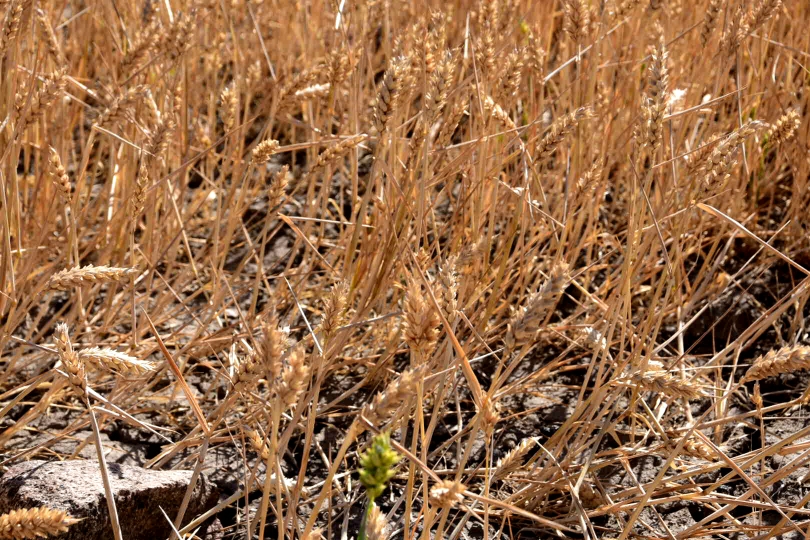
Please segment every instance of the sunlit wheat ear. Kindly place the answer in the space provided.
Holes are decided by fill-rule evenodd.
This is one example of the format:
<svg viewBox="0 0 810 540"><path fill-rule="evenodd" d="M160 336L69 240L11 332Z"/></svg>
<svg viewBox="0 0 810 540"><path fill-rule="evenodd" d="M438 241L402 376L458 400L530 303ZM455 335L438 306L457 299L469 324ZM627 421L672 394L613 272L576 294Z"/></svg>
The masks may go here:
<svg viewBox="0 0 810 540"><path fill-rule="evenodd" d="M778 120L766 133L765 137L769 143L776 145L786 142L793 138L795 134L801 125L801 118L799 112L795 110L790 110L778 119Z"/></svg>
<svg viewBox="0 0 810 540"><path fill-rule="evenodd" d="M700 37L702 45L705 48L709 40L717 25L718 18L722 9L725 0L710 0L701 27L701 32Z"/></svg>
<svg viewBox="0 0 810 540"><path fill-rule="evenodd" d="M273 381L280 376L282 369L282 356L287 349L288 345L288 333L279 328L279 322L277 314L274 310L261 325L262 337L260 344L261 355L265 376L269 381Z"/></svg>
<svg viewBox="0 0 810 540"><path fill-rule="evenodd" d="M16 39L19 34L23 11L26 5L25 0L16 0L11 6L6 17L6 23L0 34L0 60L4 57L10 46Z"/></svg>
<svg viewBox="0 0 810 540"><path fill-rule="evenodd" d="M772 350L756 359L746 373L742 382L754 381L785 373L789 373L810 368L810 346L788 346L776 350Z"/></svg>
<svg viewBox="0 0 810 540"><path fill-rule="evenodd" d="M446 317L451 320L455 317L457 306L458 308L458 281L457 262L458 258L451 256L442 264L437 275L436 281L438 285L439 297L439 303Z"/></svg>
<svg viewBox="0 0 810 540"><path fill-rule="evenodd" d="M120 281L136 273L137 269L117 267L87 265L83 267L76 267L69 269L65 269L53 275L48 282L48 288L56 290L69 290L74 287L78 287L83 285L113 282Z"/></svg>
<svg viewBox="0 0 810 540"><path fill-rule="evenodd" d="M338 282L332 289L326 299L323 311L323 317L321 323L321 329L327 341L333 337L341 326L347 321L347 304L349 288L347 282Z"/></svg>
<svg viewBox="0 0 810 540"><path fill-rule="evenodd" d="M126 118L131 119L133 109L144 100L149 90L144 85L138 85L129 88L125 91L113 97L108 107L104 109L93 124L98 127L103 127L110 123Z"/></svg>
<svg viewBox="0 0 810 540"><path fill-rule="evenodd" d="M56 100L63 93L66 83L66 67L61 67L56 71L45 76L41 87L35 91L32 97L28 108L18 120L19 132L23 132L32 123L43 116L46 111Z"/></svg>
<svg viewBox="0 0 810 540"><path fill-rule="evenodd" d="M0 539L16 540L42 538L58 535L67 532L69 527L81 521L61 510L57 510L46 507L33 508L13 510L0 516Z"/></svg>
<svg viewBox="0 0 810 540"><path fill-rule="evenodd" d="M69 336L69 332L67 324L63 323L58 323L55 328L53 337L61 363L68 376L69 383L82 395L86 394L87 384L86 374L84 364L74 349Z"/></svg>
<svg viewBox="0 0 810 540"><path fill-rule="evenodd" d="M612 14L613 20L618 21L625 18L627 16L641 3L641 0L624 0L616 5L614 9Z"/></svg>
<svg viewBox="0 0 810 540"><path fill-rule="evenodd" d="M660 393L672 398L679 399L699 399L702 395L699 388L694 385L691 381L679 379L664 370L649 370L642 373L634 374L630 379L633 385L644 391Z"/></svg>
<svg viewBox="0 0 810 540"><path fill-rule="evenodd" d="M374 124L378 133L382 134L388 129L403 96L407 91L409 68L410 70L410 60L406 57L401 56L392 60L390 67L386 71L383 81L379 88L374 110Z"/></svg>
<svg viewBox="0 0 810 540"><path fill-rule="evenodd" d="M57 188L62 203L66 205L69 204L71 197L71 183L64 166L59 155L55 149L51 147L49 150L50 154L49 159L49 173L54 184Z"/></svg>
<svg viewBox="0 0 810 540"><path fill-rule="evenodd" d="M220 96L221 108L220 114L222 118L226 132L231 131L235 126L238 119L239 111L239 98L238 91L232 86L227 86L222 92Z"/></svg>
<svg viewBox="0 0 810 540"><path fill-rule="evenodd" d="M569 282L570 278L568 265L562 262L555 265L549 277L539 291L530 297L525 307L518 310L508 323L504 344L508 353L529 343L536 334L547 315L549 309L555 305L561 294Z"/></svg>
<svg viewBox="0 0 810 540"><path fill-rule="evenodd" d="M262 367L255 355L250 354L240 357L237 353L234 345L229 354L229 360L231 369L230 376L232 387L234 392L240 394L249 394L254 388L263 374Z"/></svg>
<svg viewBox="0 0 810 540"><path fill-rule="evenodd" d="M587 37L590 25L590 11L588 5L585 0L563 0L562 3L564 19L564 30L576 44L581 44Z"/></svg>
<svg viewBox="0 0 810 540"><path fill-rule="evenodd" d="M35 13L37 22L44 36L48 51L56 64L64 64L64 58L55 33L47 14L42 8L36 8Z"/></svg>
<svg viewBox="0 0 810 540"><path fill-rule="evenodd" d="M323 84L317 84L308 86L299 90L294 93L295 98L302 100L312 100L325 98L331 93L332 85L328 83Z"/></svg>
<svg viewBox="0 0 810 540"><path fill-rule="evenodd" d="M443 508L450 508L463 501L463 493L466 487L458 481L448 480L442 480L432 486L429 494L431 503L436 506Z"/></svg>
<svg viewBox="0 0 810 540"><path fill-rule="evenodd" d="M756 31L777 14L782 5L782 0L758 0L745 15L744 21L742 26L747 29L749 34Z"/></svg>
<svg viewBox="0 0 810 540"><path fill-rule="evenodd" d="M124 353L105 348L94 347L82 349L78 352L79 358L83 361L88 361L103 367L124 373L139 375L156 369L156 365L152 362L141 360Z"/></svg>
<svg viewBox="0 0 810 540"><path fill-rule="evenodd" d="M482 98L482 103L485 113L489 115L497 121L500 125L508 130L515 130L517 127L508 114L501 106L494 102L492 97L487 95Z"/></svg>
<svg viewBox="0 0 810 540"><path fill-rule="evenodd" d="M524 49L518 49L510 52L506 59L505 66L501 75L497 91L492 94L499 100L503 100L507 103L511 103L513 99L518 93L524 71L526 59L528 55L528 51Z"/></svg>
<svg viewBox="0 0 810 540"><path fill-rule="evenodd" d="M263 435L257 431L249 428L245 433L247 440L251 447L260 457L263 461L267 461L270 456L270 450Z"/></svg>
<svg viewBox="0 0 810 540"><path fill-rule="evenodd" d="M589 107L581 107L572 112L565 115L555 121L551 126L549 130L538 145L535 154L537 160L542 160L550 156L568 135L574 132L579 124L584 120L593 117L593 110Z"/></svg>
<svg viewBox="0 0 810 540"><path fill-rule="evenodd" d="M366 536L367 540L386 540L388 537L386 533L386 524L385 517L376 504L372 502L367 515L367 520L365 527Z"/></svg>
<svg viewBox="0 0 810 540"><path fill-rule="evenodd" d="M650 53L651 59L648 70L648 85L646 99L642 106L643 132L639 144L648 148L654 154L661 145L663 134L663 120L666 110L668 78L667 59L668 55L661 27L657 27L656 32L658 36L657 42Z"/></svg>
<svg viewBox="0 0 810 540"><path fill-rule="evenodd" d="M271 156L280 148L280 144L277 140L271 139L266 139L258 144L252 151L252 157L255 164L263 164L270 160Z"/></svg>
<svg viewBox="0 0 810 540"><path fill-rule="evenodd" d="M698 437L693 435L688 438L684 443L682 447L682 453L694 457L706 460L707 461L715 461L719 460L719 455L707 444ZM670 437L669 444L670 448L675 448L678 443L678 440L681 436L675 432L669 432L668 435Z"/></svg>
<svg viewBox="0 0 810 540"><path fill-rule="evenodd" d="M730 172L736 161L735 157L740 145L744 143L747 139L767 128L767 124L759 121L750 121L745 124L730 134L713 148L702 168L706 171L704 178L704 185L707 187L722 185L725 180L729 177Z"/></svg>
<svg viewBox="0 0 810 540"><path fill-rule="evenodd" d="M686 168L687 174L691 176L701 171L704 171L709 161L709 157L719 142L723 137L718 134L713 134L695 150L686 157Z"/></svg>
<svg viewBox="0 0 810 540"><path fill-rule="evenodd" d="M287 364L281 375L281 380L278 386L277 392L278 398L285 407L289 408L296 404L300 396L306 389L309 384L311 370L310 366L306 364L306 355L302 347L298 346L293 349L287 360Z"/></svg>
<svg viewBox="0 0 810 540"><path fill-rule="evenodd" d="M409 402L416 388L418 382L421 381L424 375L424 370L420 367L404 372L391 382L384 391L377 394L371 403L365 405L360 413L371 423L378 426L388 420L400 407Z"/></svg>
<svg viewBox="0 0 810 540"><path fill-rule="evenodd" d="M496 463L496 467L493 476L494 479L501 479L507 476L512 472L520 468L524 457L538 442L536 436L524 439L514 448Z"/></svg>
<svg viewBox="0 0 810 540"><path fill-rule="evenodd" d="M481 418L481 429L488 437L492 435L497 425L501 420L501 417L498 411L499 407L495 400L486 395L484 395L478 412Z"/></svg>
<svg viewBox="0 0 810 540"><path fill-rule="evenodd" d="M128 208L130 222L133 226L138 220L144 207L146 195L146 190L149 180L149 176L145 156L141 157L136 177L136 180L133 194L130 201Z"/></svg>
<svg viewBox="0 0 810 540"><path fill-rule="evenodd" d="M367 139L367 134L359 134L344 139L331 146L319 154L308 174L313 175L327 166L347 155L351 151Z"/></svg>
<svg viewBox="0 0 810 540"><path fill-rule="evenodd" d="M448 93L452 83L455 66L452 56L448 52L438 61L436 67L430 75L428 90L425 101L426 124L431 124L436 121L447 102Z"/></svg>
<svg viewBox="0 0 810 540"><path fill-rule="evenodd" d="M157 17L153 15L149 19L148 23L135 35L135 39L128 49L126 54L122 60L120 66L120 72L123 74L128 74L142 66L147 59L151 51L153 51L157 45L159 36L159 21Z"/></svg>
<svg viewBox="0 0 810 540"><path fill-rule="evenodd" d="M425 361L435 346L439 335L440 318L432 304L423 295L421 286L416 279L412 279L409 284L403 304L404 320L405 324L404 331L404 339L412 351L420 361Z"/></svg>
<svg viewBox="0 0 810 540"><path fill-rule="evenodd" d="M278 209L285 199L287 195L289 169L289 165L285 165L273 176L270 187L268 191L268 208L273 209Z"/></svg>

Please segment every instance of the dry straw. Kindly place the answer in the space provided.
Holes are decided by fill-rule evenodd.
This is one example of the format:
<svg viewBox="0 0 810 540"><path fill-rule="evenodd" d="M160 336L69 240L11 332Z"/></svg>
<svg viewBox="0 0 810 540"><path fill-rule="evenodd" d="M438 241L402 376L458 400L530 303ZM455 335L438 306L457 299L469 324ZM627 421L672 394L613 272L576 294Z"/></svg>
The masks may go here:
<svg viewBox="0 0 810 540"><path fill-rule="evenodd" d="M69 269L65 269L53 275L48 282L48 288L55 290L69 290L74 287L79 287L83 285L104 283L121 281L138 272L134 268L129 268L87 265L83 267L76 267Z"/></svg>
<svg viewBox="0 0 810 540"><path fill-rule="evenodd" d="M17 540L41 538L58 535L67 532L69 527L77 523L81 520L72 517L64 511L52 509L47 507L34 508L13 510L0 516L0 540Z"/></svg>

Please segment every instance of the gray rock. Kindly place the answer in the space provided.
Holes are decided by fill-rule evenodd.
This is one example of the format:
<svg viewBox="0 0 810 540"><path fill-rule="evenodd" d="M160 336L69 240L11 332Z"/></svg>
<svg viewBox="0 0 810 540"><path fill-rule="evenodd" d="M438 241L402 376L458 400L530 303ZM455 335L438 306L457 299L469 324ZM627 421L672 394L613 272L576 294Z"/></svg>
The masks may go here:
<svg viewBox="0 0 810 540"><path fill-rule="evenodd" d="M97 461L77 460L59 462L33 461L13 465L0 479L0 514L14 509L44 506L67 511L71 516L84 519L70 528L69 532L56 538L63 540L110 540L113 536L108 513L105 493ZM192 475L192 471L160 471L109 463L110 477L124 540L158 540L166 538L171 534L170 525L160 511L161 507L171 519L175 518ZM205 476L200 475L183 521L187 522L216 504L218 497L216 489Z"/></svg>

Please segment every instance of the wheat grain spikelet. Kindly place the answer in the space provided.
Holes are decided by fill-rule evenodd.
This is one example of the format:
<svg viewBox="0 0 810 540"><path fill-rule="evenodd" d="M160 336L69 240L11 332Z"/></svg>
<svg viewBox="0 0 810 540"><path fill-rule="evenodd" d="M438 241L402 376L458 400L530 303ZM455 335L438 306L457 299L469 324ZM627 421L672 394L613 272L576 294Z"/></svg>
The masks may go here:
<svg viewBox="0 0 810 540"><path fill-rule="evenodd" d="M660 393L672 398L695 399L701 397L701 392L690 381L678 379L664 370L649 370L641 374L635 374L630 378L633 384L645 390Z"/></svg>
<svg viewBox="0 0 810 540"><path fill-rule="evenodd" d="M386 522L384 516L377 505L372 502L368 513L365 532L366 534L367 540L385 540L387 537L386 530Z"/></svg>
<svg viewBox="0 0 810 540"><path fill-rule="evenodd" d="M541 141L536 150L537 160L541 160L551 155L567 136L575 131L580 122L585 119L593 117L593 110L589 107L581 107L556 120Z"/></svg>
<svg viewBox="0 0 810 540"><path fill-rule="evenodd" d="M73 517L61 510L57 510L46 507L13 510L0 516L0 539L16 540L42 538L67 532L69 527L82 520Z"/></svg>
<svg viewBox="0 0 810 540"><path fill-rule="evenodd" d="M138 270L131 268L87 265L83 267L76 267L62 270L51 277L48 283L48 288L55 290L65 290L87 284L91 284L113 282L122 280L134 274Z"/></svg>
<svg viewBox="0 0 810 540"><path fill-rule="evenodd" d="M75 351L69 336L69 330L67 324L63 323L59 323L55 326L53 338L60 360L68 376L68 380L71 385L83 395L87 388L86 374L84 364Z"/></svg>
<svg viewBox="0 0 810 540"><path fill-rule="evenodd" d="M372 402L364 406L361 413L368 421L374 424L384 422L399 409L401 405L409 400L418 382L422 379L424 372L422 367L403 372L400 376L390 383L383 392L378 393Z"/></svg>
<svg viewBox="0 0 810 540"><path fill-rule="evenodd" d="M129 373L139 375L150 371L154 371L156 367L153 362L145 361L111 349L94 347L83 349L78 352L79 358L84 361L89 361L95 364L124 373Z"/></svg>
<svg viewBox="0 0 810 540"><path fill-rule="evenodd" d="M441 320L433 305L425 299L418 282L414 278L410 283L403 303L404 319L405 319L404 338L412 351L418 354L421 360L425 360L427 356L433 349L438 339Z"/></svg>
<svg viewBox="0 0 810 540"><path fill-rule="evenodd" d="M507 351L512 351L519 347L529 344L534 336L539 330L547 315L549 309L553 307L567 285L570 278L569 273L569 266L564 261L555 265L541 289L530 297L525 307L520 309L507 325L507 331L504 341Z"/></svg>
<svg viewBox="0 0 810 540"><path fill-rule="evenodd" d="M496 463L496 468L492 478L498 479L502 478L519 467L520 467L523 458L538 442L537 437L530 437L524 439L514 448Z"/></svg>
<svg viewBox="0 0 810 540"><path fill-rule="evenodd" d="M686 439L682 447L682 452L687 455L713 462L719 460L719 457L712 447L704 442L698 437L693 435ZM674 432L669 432L668 435L670 437L669 446L673 448L677 445L678 434Z"/></svg>
<svg viewBox="0 0 810 540"><path fill-rule="evenodd" d="M430 499L431 503L442 508L451 508L463 500L463 493L466 488L463 484L457 481L449 480L443 480L436 483L430 490Z"/></svg>
<svg viewBox="0 0 810 540"><path fill-rule="evenodd" d="M753 381L780 374L787 373L810 368L810 346L788 346L776 350L772 350L756 359L743 378L743 382Z"/></svg>
<svg viewBox="0 0 810 540"><path fill-rule="evenodd" d="M296 347L291 353L287 361L287 366L281 374L281 382L278 388L278 396L282 403L287 407L291 407L297 403L300 396L304 391L308 385L311 371L310 367L305 363L306 355L301 347Z"/></svg>
<svg viewBox="0 0 810 540"><path fill-rule="evenodd" d="M266 163L277 150L280 146L280 144L277 140L271 139L266 139L259 143L252 151L252 159L258 164Z"/></svg>

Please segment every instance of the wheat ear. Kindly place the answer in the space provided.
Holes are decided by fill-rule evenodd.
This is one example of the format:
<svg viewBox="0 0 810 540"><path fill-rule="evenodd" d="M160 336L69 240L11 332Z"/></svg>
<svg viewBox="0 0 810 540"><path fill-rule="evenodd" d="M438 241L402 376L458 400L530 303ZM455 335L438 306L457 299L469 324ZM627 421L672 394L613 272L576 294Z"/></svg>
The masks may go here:
<svg viewBox="0 0 810 540"><path fill-rule="evenodd" d="M65 269L53 275L48 282L48 288L56 290L68 290L73 287L77 287L82 285L120 281L128 277L137 272L136 269L116 267L87 265L83 267L76 267L69 269Z"/></svg>
<svg viewBox="0 0 810 540"><path fill-rule="evenodd" d="M788 346L776 350L772 350L756 359L743 378L743 382L753 381L784 373L790 373L796 371L810 368L810 346Z"/></svg>
<svg viewBox="0 0 810 540"><path fill-rule="evenodd" d="M43 507L13 510L0 516L0 540L13 540L32 539L57 535L68 531L69 527L82 520L72 517L64 511Z"/></svg>
<svg viewBox="0 0 810 540"><path fill-rule="evenodd" d="M83 349L78 352L79 358L83 361L88 361L98 365L124 373L129 373L139 375L150 371L154 371L156 367L154 363L138 359L127 354L110 349L94 347Z"/></svg>

